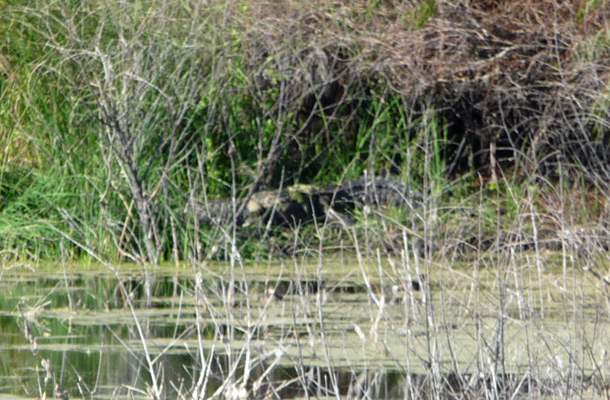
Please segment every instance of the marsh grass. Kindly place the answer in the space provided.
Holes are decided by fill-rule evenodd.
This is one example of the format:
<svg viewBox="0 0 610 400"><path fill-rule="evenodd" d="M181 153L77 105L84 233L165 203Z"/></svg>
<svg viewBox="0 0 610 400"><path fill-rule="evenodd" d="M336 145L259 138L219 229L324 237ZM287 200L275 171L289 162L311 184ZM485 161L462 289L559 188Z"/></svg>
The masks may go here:
<svg viewBox="0 0 610 400"><path fill-rule="evenodd" d="M234 245L243 256L260 255L262 246L234 228L251 195L259 190L312 182L322 184L362 176L393 174L427 197L425 216L448 226L460 224L472 200L491 211L495 208L514 216L511 189L524 194L529 186L551 186L561 179L570 190L597 184L601 200L605 194L604 140L606 121L603 90L593 97L586 80L568 87L581 102L582 112L573 104L530 115L509 94L510 84L502 80L506 69L499 69L497 92L465 112L459 96L478 98L477 77L461 88L448 84L437 99L418 68L410 79L391 48L370 49L382 26L416 57L432 43L422 39L452 14L452 3L347 5L316 3L312 11L296 5L244 4L181 2L143 2L113 5L32 2L21 6L3 1L2 81L3 123L2 216L7 233L4 247L24 254L59 255L62 238L75 258L83 256L82 246L93 249L105 259L155 264L164 261L230 257ZM606 45L594 40L596 23L584 34L568 24L570 13L559 5L558 23L567 30L566 40L600 49L587 62L596 63ZM219 197L235 199L222 223L210 225L197 220L197 211ZM446 82L446 65L462 65L465 55L457 49L428 64ZM494 42L494 58L476 53L482 71L507 51L524 58L519 40L509 50ZM277 243L274 250L298 251L269 226L254 233ZM507 3L484 16L478 5L461 17L460 25L479 13L485 25L494 13L514 13ZM549 94L528 84L527 91L543 103ZM48 224L61 232L38 234L29 227ZM25 214L19 240L11 240L14 223ZM585 8L590 20L604 15L602 7ZM566 127L557 130L544 122L562 120ZM552 57L553 48L538 48L540 57ZM545 190L536 192L532 201L544 203ZM582 68L576 51L569 67ZM465 28L455 40L466 40L471 31ZM550 79L557 78L541 65L535 66ZM487 232L478 241L489 242L496 232ZM493 219L485 218L481 228L493 228ZM562 109L575 110L571 114L554 115ZM536 12L531 3L522 12ZM424 248L437 248L439 244L427 243ZM493 102L503 95L507 103ZM484 196L474 201L480 188Z"/></svg>
<svg viewBox="0 0 610 400"><path fill-rule="evenodd" d="M521 251L519 241L502 248L486 250L468 260L457 259L451 251L427 252L416 244L421 241L404 230L402 252L364 246L367 234L353 236L357 257L311 248L290 260L238 265L233 276L231 261L195 264L192 271L178 270L172 275L157 274L153 303L166 305L158 310L146 308L145 277L142 273L120 274L103 282L88 310L68 311L61 276L51 295L42 296L30 309L22 305L24 321L70 318L75 327L105 318L114 321L108 328L136 362L131 363L136 379L117 389L113 397L126 392L145 394L158 398L285 398L289 397L352 398L550 398L563 397L604 398L607 387L608 361L606 357L608 297L603 281L584 267L607 268L608 260L591 258L574 250L551 252ZM51 329L51 339L40 336L41 349L53 349L54 334L63 339L64 323L43 324ZM74 298L91 297L68 272L66 278ZM166 355L183 354L179 371ZM379 234L379 228L371 224L368 235ZM82 388L86 397L97 395ZM73 372L65 370L65 383ZM53 306L38 306L52 300ZM132 329L116 328L121 323ZM36 290L45 292L44 284Z"/></svg>
<svg viewBox="0 0 610 400"><path fill-rule="evenodd" d="M24 5L1 2L0 101L2 164L0 168L0 254L3 265L58 258L69 289L65 262L95 259L116 277L115 290L101 290L97 297L118 296L134 327L129 340L119 339L135 360L134 373L147 375L147 382L127 382L121 390L157 398L282 398L286 396L352 398L608 398L608 246L608 185L606 92L597 89L604 76L605 42L598 19L605 17L603 7L586 8L587 27L574 28L565 4L553 4L560 13L540 13L533 3L521 10L549 18L568 33L559 40L555 32L542 40L514 38L502 31L474 29L474 22L488 27L493 22L480 3L463 13L451 12L458 3L426 1L416 5L314 3L312 8L295 4L149 1L105 4L94 1L74 3L33 1ZM254 192L301 183L328 183L364 175L371 177L391 174L422 195L417 204L395 207L374 204L354 211L352 225L321 218L307 226L294 225L280 229L270 223L241 229L238 222ZM186 328L162 342L152 336L149 322L136 299L152 307L163 261L193 270L189 283L174 282L177 308L175 325L186 318ZM191 385L166 379L165 354L186 343L193 368L184 371ZM212 207L218 198L228 198L226 213L204 222L197 210ZM143 277L136 284L124 277L117 264L136 262ZM489 70L500 85L486 98L479 84ZM561 95L533 83L530 73L546 77L564 91ZM495 9L511 15L524 32L537 32L516 16L508 1ZM467 40L490 45L490 53L464 51ZM475 59L474 78L464 82L459 68ZM453 50L434 48L437 35L446 33ZM503 41L482 35L485 30L504 37ZM94 390L80 388L83 397L94 397ZM450 14L462 30L451 31ZM252 276L262 270L266 275L254 284ZM436 86L441 101L428 96ZM531 43L555 43L532 50ZM410 64L411 54L423 62ZM597 40L581 32L590 29ZM584 73L595 66L599 74ZM574 42L575 54L566 53Z"/></svg>

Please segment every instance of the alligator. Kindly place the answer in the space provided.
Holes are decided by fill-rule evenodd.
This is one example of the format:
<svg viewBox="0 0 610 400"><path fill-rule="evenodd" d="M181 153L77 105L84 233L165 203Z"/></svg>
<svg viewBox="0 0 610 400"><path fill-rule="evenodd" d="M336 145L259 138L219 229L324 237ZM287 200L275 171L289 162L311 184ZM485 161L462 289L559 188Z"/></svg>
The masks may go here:
<svg viewBox="0 0 610 400"><path fill-rule="evenodd" d="M345 226L350 226L353 222L350 216L356 208L382 207L390 205L407 207L413 209L421 204L422 196L400 181L388 178L368 178L364 177L348 181L344 183L321 186L297 184L280 189L255 192L249 199L234 201L230 198L209 200L204 204L197 204L196 213L201 223L217 225L233 221L233 210L242 210L234 219L236 225L245 227L250 225L259 224L281 227L294 227L315 221L337 222Z"/></svg>

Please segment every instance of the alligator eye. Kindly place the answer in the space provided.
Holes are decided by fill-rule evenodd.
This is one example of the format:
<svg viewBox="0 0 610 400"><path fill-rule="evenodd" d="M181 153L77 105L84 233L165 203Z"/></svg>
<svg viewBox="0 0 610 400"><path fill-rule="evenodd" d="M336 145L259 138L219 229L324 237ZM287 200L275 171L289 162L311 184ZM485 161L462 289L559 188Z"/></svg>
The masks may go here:
<svg viewBox="0 0 610 400"><path fill-rule="evenodd" d="M253 200L250 200L247 205L247 209L249 212L253 214L257 214L261 212L262 206L257 202Z"/></svg>

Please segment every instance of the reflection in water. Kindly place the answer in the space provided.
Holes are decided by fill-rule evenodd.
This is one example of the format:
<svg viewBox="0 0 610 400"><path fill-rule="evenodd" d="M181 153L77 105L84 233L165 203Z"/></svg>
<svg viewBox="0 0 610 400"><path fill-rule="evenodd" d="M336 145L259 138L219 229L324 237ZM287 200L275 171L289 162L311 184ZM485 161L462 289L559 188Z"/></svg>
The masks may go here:
<svg viewBox="0 0 610 400"><path fill-rule="evenodd" d="M558 395L563 381L562 374L544 376L526 365L531 353L542 359L554 338L547 337L543 347L523 349L524 321L519 310L507 308L504 316L499 319L491 297L477 309L463 311L471 293L453 291L451 300L441 303L440 296L424 298L438 291L438 284L425 278L380 279L369 286L348 276L270 280L266 274L235 282L233 286L216 274L190 274L182 271L167 275L157 274L150 299L145 299L143 279L133 272L120 279L93 273L68 275L66 288L64 277L4 276L0 286L0 385L2 392L35 398L114 398L128 393L137 397L157 393L170 399L199 393L201 399L220 394L227 398L266 398L339 397L351 399L376 398L497 398L528 393L533 396ZM601 371L586 367L571 378L584 390L594 386L599 393L607 389ZM511 366L498 358L498 327L515 342L506 341L504 352L516 355ZM442 306L450 310L442 314L431 314ZM471 286L482 293L489 289L482 286ZM563 358L554 348L551 357ZM519 324L509 324L511 314Z"/></svg>

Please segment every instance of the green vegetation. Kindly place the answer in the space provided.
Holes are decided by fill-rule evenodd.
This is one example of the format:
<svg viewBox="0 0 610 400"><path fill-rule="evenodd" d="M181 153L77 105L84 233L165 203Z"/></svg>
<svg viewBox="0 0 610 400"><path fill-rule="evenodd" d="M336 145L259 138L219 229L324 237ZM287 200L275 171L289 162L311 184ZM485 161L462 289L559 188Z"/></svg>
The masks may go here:
<svg viewBox="0 0 610 400"><path fill-rule="evenodd" d="M406 12L402 16L402 22L409 26L413 29L421 29L430 18L436 17L438 12L438 8L435 0L426 0L422 1L420 5Z"/></svg>
<svg viewBox="0 0 610 400"><path fill-rule="evenodd" d="M14 1L0 0L0 247L5 261L66 258L147 263L242 256L255 257L276 252L293 254L323 238L321 247L353 243L373 225L382 231L370 245L384 244L399 252L394 234L404 229L439 249L438 242L455 234L454 248L478 248L485 243L542 234L549 241L584 224L604 241L610 176L608 143L607 38L604 22L607 11L600 1L555 3L556 13L542 12L540 4L474 2L468 9L459 3L424 0L414 5L380 2L285 4L258 2L137 1L129 3ZM275 231L272 226L235 230L235 220L255 192L298 184L324 185L368 175L391 175L424 195L424 210L374 210L375 222L358 209L354 228L321 230L319 226ZM222 223L203 223L196 212L220 197L235 200Z"/></svg>
<svg viewBox="0 0 610 400"><path fill-rule="evenodd" d="M74 321L121 317L121 328L101 330L124 346L134 363L122 361L128 378L110 389L115 399L120 389L154 398L279 398L278 391L296 383L302 396L331 397L362 398L386 398L379 380L390 364L400 384L399 398L607 397L609 367L602 332L607 331L610 249L610 130L607 1L422 1L281 2L209 0L136 0L132 2L0 0L0 283L15 282L0 299L2 309L14 324L8 338L32 350L25 369L42 399L41 370L69 364L57 353L47 356L44 341L65 340ZM171 304L159 337L148 336L153 308L162 292ZM98 287L77 277L88 265L101 265L110 280ZM45 325L36 328L37 315L44 315L47 299L62 309L46 326L58 339L45 339ZM50 285L29 295L19 273L26 267ZM403 201L383 202L364 189L383 181ZM97 378L85 389L75 375L71 395L95 396ZM381 369L342 354L373 353ZM296 204L307 218L298 220L284 208ZM292 372L277 372L281 357L289 358ZM164 358L180 347L180 358L175 367ZM360 204L348 184L361 182ZM183 371L183 356L195 367ZM93 332L74 330L81 340ZM368 380L368 389L355 387Z"/></svg>

